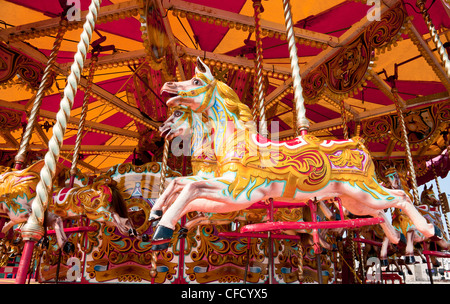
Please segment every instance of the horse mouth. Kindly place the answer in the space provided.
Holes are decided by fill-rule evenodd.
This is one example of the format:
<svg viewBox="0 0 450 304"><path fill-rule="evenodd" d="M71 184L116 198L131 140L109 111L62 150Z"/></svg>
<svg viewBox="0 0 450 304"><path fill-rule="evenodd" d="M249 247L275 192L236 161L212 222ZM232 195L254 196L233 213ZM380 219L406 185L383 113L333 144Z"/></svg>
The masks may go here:
<svg viewBox="0 0 450 304"><path fill-rule="evenodd" d="M169 134L171 131L171 129L169 128L167 128L163 130L160 130L160 135L162 138L166 138Z"/></svg>
<svg viewBox="0 0 450 304"><path fill-rule="evenodd" d="M176 105L176 101L181 97L178 95L178 91L176 91L172 89L163 87L161 90L160 94L163 98L167 98L166 101L166 105L170 107Z"/></svg>
<svg viewBox="0 0 450 304"><path fill-rule="evenodd" d="M160 93L161 97L166 97L170 98L179 96L177 91L169 90L163 88Z"/></svg>

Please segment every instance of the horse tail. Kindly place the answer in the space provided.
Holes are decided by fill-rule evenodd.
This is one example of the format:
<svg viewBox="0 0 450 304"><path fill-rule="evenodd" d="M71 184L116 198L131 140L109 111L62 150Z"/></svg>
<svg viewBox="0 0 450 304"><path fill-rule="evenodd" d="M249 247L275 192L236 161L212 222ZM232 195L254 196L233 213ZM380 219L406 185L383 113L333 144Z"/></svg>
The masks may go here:
<svg viewBox="0 0 450 304"><path fill-rule="evenodd" d="M117 187L117 182L113 181L107 185L111 188L112 198L112 199L111 203L114 210L119 216L124 218L128 218L128 209L125 201L120 191Z"/></svg>

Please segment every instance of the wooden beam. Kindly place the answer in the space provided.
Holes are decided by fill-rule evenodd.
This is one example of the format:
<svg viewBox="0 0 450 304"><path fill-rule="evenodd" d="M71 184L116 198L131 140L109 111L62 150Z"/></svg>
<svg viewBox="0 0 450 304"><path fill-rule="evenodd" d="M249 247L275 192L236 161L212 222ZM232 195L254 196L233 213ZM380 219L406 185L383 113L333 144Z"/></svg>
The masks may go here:
<svg viewBox="0 0 450 304"><path fill-rule="evenodd" d="M440 61L434 54L427 43L420 34L412 22L408 20L408 26L411 40L415 43L419 50L419 51L427 62L431 67L446 88L450 92L450 80L447 75Z"/></svg>
<svg viewBox="0 0 450 304"><path fill-rule="evenodd" d="M95 173L99 170L97 168L87 163L86 162L79 159L77 162L77 165L85 168L94 173ZM60 156L61 158L65 159L70 162L72 163L73 159L72 155L71 154L61 153Z"/></svg>
<svg viewBox="0 0 450 304"><path fill-rule="evenodd" d="M94 154L98 153L102 154L107 153L129 153L133 152L136 146L112 145L80 145L80 151L85 152L90 152L90 154ZM34 144L29 145L29 150L46 150L47 148L45 145L39 144L40 145ZM73 145L63 145L60 152L72 152L75 146ZM5 150L14 149L18 149L11 144L0 144L0 149L7 149Z"/></svg>
<svg viewBox="0 0 450 304"><path fill-rule="evenodd" d="M100 123L89 121L85 121L85 129L90 129L107 134L112 134L117 135L131 139L135 139L138 140L140 136L139 133L108 125ZM27 112L24 105L16 103L8 102L0 100L0 107L2 107L18 111ZM56 114L57 113L41 109L39 112L39 116L47 119L56 120ZM75 126L75 127L79 125L79 119L72 117L68 118L68 125Z"/></svg>
<svg viewBox="0 0 450 304"><path fill-rule="evenodd" d="M109 64L119 63L123 63L125 65L129 65L131 60L132 61L137 59L146 58L146 53L144 49L134 51L126 52L118 52L111 54L103 56L98 57L98 61L96 63L96 67L105 66ZM65 71L65 74L68 75L70 71L70 68L73 62L68 62L59 65L59 68L63 71ZM84 67L89 67L92 61L91 58L85 60Z"/></svg>
<svg viewBox="0 0 450 304"><path fill-rule="evenodd" d="M53 18L8 28L0 31L0 39L6 42L7 41L28 40L26 39L34 38L56 33L57 29L60 25L61 18L58 17ZM137 15L139 10L142 6L142 0L131 0L131 1L103 6L100 8L97 18L97 22L101 21L106 22L116 20L113 18L124 18L128 16L132 13ZM68 30L72 30L83 26L83 25L86 20L86 15L88 14L88 10L80 12L80 20L69 21Z"/></svg>
<svg viewBox="0 0 450 304"><path fill-rule="evenodd" d="M356 23L339 38L339 44L333 47L329 47L323 51L318 55L312 58L306 65L302 66L300 70L301 74L301 78L305 78L309 73L340 51L341 48L350 42L364 31L372 22L368 20L366 16ZM265 98L265 106L267 105L277 97L284 92L284 90L292 85L292 79L291 77L283 83L283 87L279 89L272 92L269 96ZM382 15L400 0L387 0L382 2L381 10L380 14Z"/></svg>
<svg viewBox="0 0 450 304"><path fill-rule="evenodd" d="M169 46L171 50L178 67L178 72L182 81L186 80L185 74L184 73L184 69L181 63L180 59L178 55L177 47L176 43L168 18L163 17L160 19L162 19L166 33L169 39ZM156 4L160 16L164 16L166 13L165 9L162 4L160 0L153 0L153 3ZM149 1L151 0L146 0Z"/></svg>
<svg viewBox="0 0 450 304"><path fill-rule="evenodd" d="M429 98L421 97L410 99L406 102L406 109L410 109L421 105L430 104L443 101L448 100L450 96L446 91L442 93L429 95ZM397 112L394 104L391 105L381 106L372 110L362 112L358 113L360 121L365 119L372 118L379 116L385 115ZM340 118L330 120L312 124L309 131L317 131L325 129L331 127L338 126L342 124L342 119ZM294 136L294 130L287 130L279 133L279 137L282 138Z"/></svg>
<svg viewBox="0 0 450 304"><path fill-rule="evenodd" d="M250 16L240 15L240 14L214 8L189 2L178 0L164 0L163 5L164 9L169 10L169 9L182 11L208 17L224 20L251 27L254 27L255 23L254 18ZM294 28L294 33L295 37L309 40L331 45L334 47L340 43L340 39L338 37L304 29L298 28ZM260 22L261 26L261 30L271 31L282 35L286 35L286 32L284 24L280 24L261 19Z"/></svg>
<svg viewBox="0 0 450 304"><path fill-rule="evenodd" d="M10 146L14 148L14 149L18 149L19 147L19 142L14 138L10 132L8 132L2 131L1 133L0 131L0 136L2 136L8 144Z"/></svg>
<svg viewBox="0 0 450 304"><path fill-rule="evenodd" d="M116 96L112 94L106 90L95 84L91 84L91 93L93 98L99 99L110 104L119 111L128 116L154 130L158 130L160 124L159 122L155 122L150 119L146 117L136 108L129 105ZM88 82L85 77L81 77L80 81L80 85L86 88L88 86Z"/></svg>
<svg viewBox="0 0 450 304"><path fill-rule="evenodd" d="M180 47L180 56L184 54L195 57L206 58L225 63L246 67L252 68L256 67L254 61L243 57L234 57L226 55L203 51L185 47ZM280 74L289 75L291 74L290 68L282 67L270 64L263 64L263 70L269 71L273 71Z"/></svg>

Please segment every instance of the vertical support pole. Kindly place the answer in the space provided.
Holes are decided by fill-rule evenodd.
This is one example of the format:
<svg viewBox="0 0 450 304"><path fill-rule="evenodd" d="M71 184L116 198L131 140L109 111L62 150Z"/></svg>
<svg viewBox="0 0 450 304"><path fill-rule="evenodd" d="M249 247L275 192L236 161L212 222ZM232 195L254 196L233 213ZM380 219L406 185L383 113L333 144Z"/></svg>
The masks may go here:
<svg viewBox="0 0 450 304"><path fill-rule="evenodd" d="M269 284L273 284L274 271L274 267L273 246L273 240L271 236L271 231L268 231L268 251L269 267L268 272L269 280ZM274 215L273 202L273 198L269 198L268 200L270 205L268 210L269 212L269 221L273 223Z"/></svg>
<svg viewBox="0 0 450 304"><path fill-rule="evenodd" d="M28 271L32 257L33 253L34 246L36 242L34 241L26 241L23 248L22 253L21 259L20 260L15 282L21 284L25 284Z"/></svg>
<svg viewBox="0 0 450 304"><path fill-rule="evenodd" d="M53 187L53 178L55 175L57 163L65 132L67 125L67 121L71 111L79 82L83 66L95 26L95 24L100 6L101 0L92 0L83 28L77 48L73 63L71 67L71 72L67 79L67 83L64 92L64 96L60 103L60 109L56 115L57 119L53 131L52 137L49 141L49 150L45 156L45 164L40 173L40 180L36 188L36 196L32 203L30 216L27 222L22 228L22 235L25 242L24 249L32 251L33 246L44 234L44 216L51 196L49 195ZM26 273L31 261L31 256L22 256L19 267L26 268L20 270ZM25 277L19 276L15 279L17 284L25 284Z"/></svg>
<svg viewBox="0 0 450 304"><path fill-rule="evenodd" d="M439 198L440 198L442 194L441 190L440 185L437 174L436 169L434 166L434 164L432 164L432 168L436 185L437 187ZM444 213L444 209L441 201L440 210L441 214L445 215L444 216L447 229L447 235L448 237L450 233L449 232L450 227L449 220L447 213Z"/></svg>
<svg viewBox="0 0 450 304"><path fill-rule="evenodd" d="M421 0L417 0L416 5L420 10L422 14L432 39L437 49L441 59L448 78L450 78L450 62L447 51L446 50L439 36L433 23L432 23L430 15L429 15L427 10L425 7L425 2L427 1Z"/></svg>
<svg viewBox="0 0 450 304"><path fill-rule="evenodd" d="M400 101L398 97L398 90L395 86L395 79L392 83L392 87L391 91L394 97L394 102L401 127L402 131L402 138L405 145L405 152L406 152L408 168L411 175L411 178L414 202L412 203L418 204L420 201L418 190L414 165L410 148L410 146L403 114L403 110L400 104Z"/></svg>
<svg viewBox="0 0 450 304"><path fill-rule="evenodd" d="M258 98L256 100L259 104L258 108L259 112L259 133L264 137L268 137L268 128L266 118L265 107L264 105L265 101L264 94L263 71L263 53L261 36L260 15L263 10L261 4L261 0L253 0L254 15L255 23L255 29L256 51L256 62L255 60L256 68L256 81Z"/></svg>
<svg viewBox="0 0 450 304"><path fill-rule="evenodd" d="M428 274L430 279L430 283L433 284L434 284L433 276L432 273L432 269L431 264L430 257L427 253L425 256L425 258L426 258ZM424 250L429 250L429 244L425 242L424 243Z"/></svg>
<svg viewBox="0 0 450 304"><path fill-rule="evenodd" d="M95 65L98 60L98 56L96 54L92 54L91 61L88 78L88 84L85 91L80 119L79 127L77 131L77 135L74 149L70 171L70 182L69 187L72 188L74 184L74 182L76 175L76 170L78 162L80 148L83 135L84 129L88 108L89 101L91 93L91 88L95 71Z"/></svg>
<svg viewBox="0 0 450 304"><path fill-rule="evenodd" d="M346 113L344 100L341 100L341 111L342 125L343 129L344 139L348 140L349 138L348 128L347 123L347 117Z"/></svg>
<svg viewBox="0 0 450 304"><path fill-rule="evenodd" d="M56 60L64 35L67 29L68 22L66 19L62 19L60 22L57 35L53 45L52 50L49 56L45 70L39 86L38 92L36 94L32 109L31 109L26 128L24 133L22 136L22 140L17 154L15 158L15 169L21 170L26 159L26 155L29 144L32 134L42 102L44 96L48 88L51 77L52 69Z"/></svg>
<svg viewBox="0 0 450 304"><path fill-rule="evenodd" d="M247 240L246 261L245 269L244 274L244 278L243 283L246 284L247 282L248 273L249 267L250 258L251 242L251 238L249 237L248 236Z"/></svg>
<svg viewBox="0 0 450 304"><path fill-rule="evenodd" d="M304 99L302 93L301 78L298 60L297 49L295 42L295 38L294 34L293 25L290 2L289 0L283 0L284 15L286 27L286 33L289 49L293 82L294 96L294 100L296 119L296 136L302 135L306 134L309 127L309 122L306 117L306 110L304 104Z"/></svg>
<svg viewBox="0 0 450 304"><path fill-rule="evenodd" d="M321 261L321 249L319 241L319 233L318 229L313 229L312 236L313 234L313 244L314 252L316 256L317 270L318 282L319 284L323 284L322 272ZM314 198L314 201L310 200L309 203L309 207L311 212L312 222L317 222L317 198Z"/></svg>

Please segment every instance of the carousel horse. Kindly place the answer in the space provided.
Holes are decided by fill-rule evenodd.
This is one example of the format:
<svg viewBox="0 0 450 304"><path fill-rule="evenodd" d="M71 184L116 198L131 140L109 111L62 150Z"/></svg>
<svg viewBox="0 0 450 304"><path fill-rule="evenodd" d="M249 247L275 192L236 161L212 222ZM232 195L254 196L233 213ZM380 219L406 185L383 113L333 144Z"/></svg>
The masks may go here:
<svg viewBox="0 0 450 304"><path fill-rule="evenodd" d="M22 170L17 170L6 167L0 166L0 210L1 214L6 216L10 220L2 229L2 233L6 233L13 226L27 221L31 211L31 203L36 194L35 190L40 178L39 173L44 165L44 160L41 160Z"/></svg>
<svg viewBox="0 0 450 304"><path fill-rule="evenodd" d="M91 220L103 223L110 226L115 226L121 234L129 236L138 236L128 216L128 211L124 200L117 187L117 182L113 181L100 180L86 186L82 187L65 188L55 189L53 193L53 198L51 202L48 206L47 223L48 226L53 226L55 230L59 246L67 243L67 237L64 232L63 224L63 220L70 219L76 219L85 216Z"/></svg>
<svg viewBox="0 0 450 304"><path fill-rule="evenodd" d="M167 140L171 140L177 137L183 139L183 147L189 147L189 154L191 157L191 162L193 175L188 178L193 181L202 180L209 178L213 178L218 174L217 170L216 158L211 147L211 138L207 126L202 120L202 115L194 112L185 107L176 107L172 114L159 128L161 136ZM176 177L169 184L162 196L167 195L172 195L167 199L158 199L152 209L150 217L150 221L158 221L162 214L164 209L168 207L165 203L169 201L173 201L178 193L172 191L180 181L186 177Z"/></svg>
<svg viewBox="0 0 450 304"><path fill-rule="evenodd" d="M395 228L400 232L405 239L406 244L405 253L405 264L412 264L415 262L414 255L414 244L423 242L431 239L419 231L409 217L401 210L395 209L392 215L393 218L392 223ZM430 210L430 207L437 207L441 203L437 200L431 186L428 190L426 185L421 195L421 205L418 206L414 206L430 224L434 226L435 232L435 236L432 236L432 240L436 242L441 247L446 250L450 248L450 244L446 240L442 238L443 225L438 212L437 213ZM388 186L394 189L401 189L410 195L409 188L406 180L406 176L400 175L395 168L391 167L385 173L388 180ZM387 265L387 247L389 244L389 238L384 238L382 248L380 252L380 258L383 265Z"/></svg>
<svg viewBox="0 0 450 304"><path fill-rule="evenodd" d="M117 227L121 233L128 235L135 235L134 229L127 217L127 209L121 196L113 182L100 181L91 185L80 187L55 189L53 193L53 200L48 206L45 216L44 226L54 228L56 233L58 246L69 252L74 245L67 243L67 237L65 233L62 220L79 217L85 215L90 219L111 224ZM40 179L39 173L44 165L44 159L34 164L23 170L14 170L10 168L0 167L0 212L5 215L11 220L3 227L2 232L5 233L15 225L26 222L31 213L31 204L36 195L36 187ZM55 175L56 177L59 173L60 167Z"/></svg>
<svg viewBox="0 0 450 304"><path fill-rule="evenodd" d="M165 83L160 92L171 96L165 103L171 107L183 105L198 113L206 113L213 130L212 139L213 149L217 159L218 177L195 180L186 177L177 185L182 189L173 202L166 200L171 196L163 195L158 199L162 205L170 205L160 219L152 239L153 244L162 244L171 241L177 221L189 211L198 211L220 213L245 209L257 202L272 198L277 201L294 202L304 202L314 197L318 200L340 197L345 208L354 215L380 217L385 221L381 225L392 242L397 243L401 237L388 221L383 210L392 207L402 209L413 221L416 227L427 237L434 236L434 227L428 223L413 206L404 191L387 189L377 182L373 162L368 151L358 137L347 140L333 141L329 140L321 141L310 135L297 136L294 140L277 142L268 140L257 133L250 109L240 101L236 93L224 83L215 79L206 65L198 57L195 77L187 81ZM171 189L174 193L180 189Z"/></svg>
<svg viewBox="0 0 450 304"><path fill-rule="evenodd" d="M161 136L169 140L178 137L190 141L190 152L194 175L204 178L208 176L211 172L217 177L220 173L215 171L216 163L216 159L214 153L211 148L211 140L208 132L208 128L202 121L200 115L185 107L176 107L170 117L160 126ZM225 225L234 222L246 223L251 222L263 222L268 220L265 210L244 210L246 209L223 214L221 213L210 213L206 215L201 212L185 224L179 231L179 237L185 237L188 231L200 225ZM319 217L323 220L335 220L335 215L321 200L318 204ZM328 250L332 250L332 246L325 240L325 235L329 229L322 229L319 241L322 247ZM304 230L286 231L287 234L291 235L299 233L306 233L311 234L310 230L302 229ZM307 207L301 214L305 213L307 219L311 220L311 215ZM278 213L275 213L274 220L282 220L277 218ZM343 229L337 229L341 234ZM174 181L171 187L178 182ZM155 209L160 207L156 205ZM301 220L300 217L295 219Z"/></svg>

